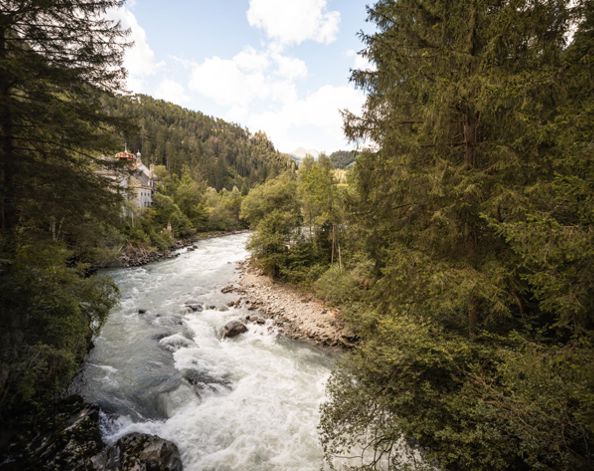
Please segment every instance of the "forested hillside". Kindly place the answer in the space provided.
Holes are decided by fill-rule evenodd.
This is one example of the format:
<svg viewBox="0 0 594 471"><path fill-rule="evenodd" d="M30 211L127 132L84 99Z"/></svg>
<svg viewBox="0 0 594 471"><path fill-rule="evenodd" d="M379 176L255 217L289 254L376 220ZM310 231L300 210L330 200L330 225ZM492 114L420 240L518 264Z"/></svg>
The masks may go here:
<svg viewBox="0 0 594 471"><path fill-rule="evenodd" d="M292 163L289 157L277 151L263 132L253 134L238 125L144 95L136 95L129 97L121 97L106 99L106 106L110 114L127 118L134 126L121 137L132 152L141 151L146 162L165 166L171 172L179 176L185 165L209 185L219 190L223 188L230 190L235 186L243 193L256 184L287 169Z"/></svg>
<svg viewBox="0 0 594 471"><path fill-rule="evenodd" d="M328 157L330 161L335 168L342 169L349 167L356 161L357 156L360 152L352 150L348 151L340 150L331 153Z"/></svg>

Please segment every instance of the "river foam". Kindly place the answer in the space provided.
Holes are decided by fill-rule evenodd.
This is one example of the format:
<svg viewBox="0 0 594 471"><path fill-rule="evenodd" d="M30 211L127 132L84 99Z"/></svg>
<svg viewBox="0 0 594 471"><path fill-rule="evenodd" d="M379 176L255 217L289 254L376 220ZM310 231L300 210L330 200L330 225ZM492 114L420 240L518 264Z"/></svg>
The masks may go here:
<svg viewBox="0 0 594 471"><path fill-rule="evenodd" d="M273 326L250 324L248 332L234 339L221 339L222 328L228 321L245 317L249 313L242 308L226 308L236 295L220 293L222 287L236 280L235 262L245 259L247 235L242 234L202 241L197 250L181 254L178 258L144 267L109 271L122 291L122 304L111 314L95 341L95 346L77 384L78 391L88 400L99 404L105 412L104 430L106 440L113 441L133 431L157 434L176 443L179 447L186 470L319 470L323 463L318 436L319 407L325 396L325 386L333 360L327 352L278 337ZM185 304L190 301L204 305L202 312L189 312Z"/></svg>

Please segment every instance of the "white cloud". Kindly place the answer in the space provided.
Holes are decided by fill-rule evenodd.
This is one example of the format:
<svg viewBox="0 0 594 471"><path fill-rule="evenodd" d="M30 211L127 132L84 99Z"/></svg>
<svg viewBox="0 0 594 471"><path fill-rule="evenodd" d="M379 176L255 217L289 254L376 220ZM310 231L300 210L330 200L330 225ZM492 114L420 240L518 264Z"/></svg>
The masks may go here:
<svg viewBox="0 0 594 471"><path fill-rule="evenodd" d="M303 78L307 76L307 67L304 61L300 59L291 57L284 56L279 54L274 54L274 59L276 63L278 68L276 74L287 79L292 80L299 78Z"/></svg>
<svg viewBox="0 0 594 471"><path fill-rule="evenodd" d="M183 105L188 101L188 97L183 86L177 82L173 80L169 79L163 79L159 84L154 94L155 97L181 105Z"/></svg>
<svg viewBox="0 0 594 471"><path fill-rule="evenodd" d="M239 69L246 72L263 72L270 64L270 60L268 56L265 52L258 51L251 47L246 47L246 48L234 56L233 60Z"/></svg>
<svg viewBox="0 0 594 471"><path fill-rule="evenodd" d="M193 65L189 87L193 90L223 106L247 106L253 99L263 94L263 75L257 72L253 73L245 72L235 60L216 57L207 58L201 63Z"/></svg>
<svg viewBox="0 0 594 471"><path fill-rule="evenodd" d="M307 73L307 66L300 59L284 56L272 51L258 51L253 48L249 47L240 52L230 59L223 59L217 56L208 58L200 63L195 63L192 67L191 77L189 85L190 89L212 100L219 105L240 108L244 108L254 101L263 100L270 100L275 103L283 103L294 99L296 95L295 79L304 77Z"/></svg>
<svg viewBox="0 0 594 471"><path fill-rule="evenodd" d="M107 14L110 19L119 20L123 28L131 30L127 40L135 43L126 50L124 58L124 65L128 71L128 79L127 86L131 91L138 92L144 91L145 86L143 77L153 74L162 64L156 64L155 55L148 42L146 34L144 30L138 22L134 14L126 7L110 10Z"/></svg>
<svg viewBox="0 0 594 471"><path fill-rule="evenodd" d="M307 40L311 40L321 43L328 44L335 41L340 20L340 12L327 10L327 0L250 0L247 16L249 25L262 29L270 39L284 45L299 44Z"/></svg>
<svg viewBox="0 0 594 471"><path fill-rule="evenodd" d="M229 59L211 57L192 65L189 89L209 99L217 105L227 109L224 118L248 126L252 131L264 130L281 150L288 151L304 145L330 151L345 147L346 143L342 130L343 122L340 110L347 109L359 114L365 99L364 93L349 86L325 85L312 92L299 96L296 83L307 75L307 66L301 59L284 55L276 48L261 50L248 47Z"/></svg>
<svg viewBox="0 0 594 471"><path fill-rule="evenodd" d="M343 121L340 110L347 109L356 113L360 112L365 100L365 95L360 91L348 86L325 85L301 99L292 100L276 110L259 113L245 114L246 123L252 130L263 129L282 150L289 151L300 146L305 145L322 150L332 151L345 146L346 142L342 131ZM303 135L307 135L307 142L303 141Z"/></svg>

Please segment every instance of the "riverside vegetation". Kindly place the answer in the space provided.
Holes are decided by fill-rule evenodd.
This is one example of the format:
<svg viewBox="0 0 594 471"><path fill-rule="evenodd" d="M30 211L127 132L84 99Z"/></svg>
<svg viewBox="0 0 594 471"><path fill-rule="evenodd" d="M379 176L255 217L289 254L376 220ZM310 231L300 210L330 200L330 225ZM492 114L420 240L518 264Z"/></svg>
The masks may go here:
<svg viewBox="0 0 594 471"><path fill-rule="evenodd" d="M118 0L34 1L2 1L0 11L0 420L4 423L0 445L5 445L12 432L62 395L86 352L93 331L117 301L117 290L109 279L88 275L89 267L106 262L123 243L165 249L177 238L191 237L201 231L251 227L254 262L273 278L311 288L329 303L338 306L359 344L341 358L330 380L319 428L328 463L337 455L364 454L362 469L413 467L411 456L421 453L424 465L446 470L585 470L593 468L594 424L594 164L593 160L594 100L594 6L591 1L379 0L367 10L376 32L363 38L373 69L354 71L351 79L369 95L362 116L346 114L345 129L352 139L368 138L378 145L376 150L305 159L298 168L263 135L148 97L122 97L122 54L127 44L126 33L100 13L124 3ZM122 217L122 200L96 173L99 157L121 150L122 143L141 149L160 177L153 207L132 220ZM357 162L338 183L334 166L348 167Z"/></svg>

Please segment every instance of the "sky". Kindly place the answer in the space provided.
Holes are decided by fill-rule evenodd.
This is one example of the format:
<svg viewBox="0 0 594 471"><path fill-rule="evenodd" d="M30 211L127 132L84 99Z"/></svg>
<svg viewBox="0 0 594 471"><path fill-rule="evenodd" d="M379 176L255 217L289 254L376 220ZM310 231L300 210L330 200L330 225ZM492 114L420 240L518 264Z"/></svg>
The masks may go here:
<svg viewBox="0 0 594 471"><path fill-rule="evenodd" d="M350 69L371 67L367 60L356 53L364 47L356 33L362 30L368 33L371 27L366 21L365 6L370 0L129 0L123 7L109 14L131 30L130 39L135 43L126 53L124 64L128 70L127 88L130 92L146 94L248 127L253 132L263 130L280 151L292 152L299 147L328 153L340 149L355 148L357 143L349 143L343 134L340 110L360 111L365 99L364 93L349 83Z"/></svg>

